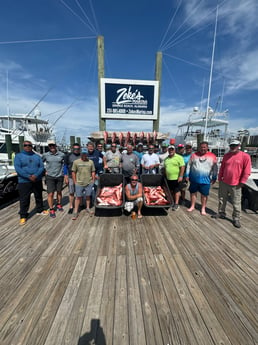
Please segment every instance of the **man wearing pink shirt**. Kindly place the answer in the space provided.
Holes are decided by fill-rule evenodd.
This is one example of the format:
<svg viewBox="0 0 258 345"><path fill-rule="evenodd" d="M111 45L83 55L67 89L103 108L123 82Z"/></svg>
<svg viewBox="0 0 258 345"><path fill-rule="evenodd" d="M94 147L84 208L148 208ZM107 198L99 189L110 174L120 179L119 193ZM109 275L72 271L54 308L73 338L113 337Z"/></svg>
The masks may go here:
<svg viewBox="0 0 258 345"><path fill-rule="evenodd" d="M225 211L229 193L230 194L233 207L233 211L232 215L233 221L233 225L237 228L241 227L240 221L241 205L241 189L243 185L247 180L251 172L251 160L249 155L245 153L240 150L240 143L237 139L230 142L230 151L224 155L221 165L218 177L219 183L219 200L218 213L212 217L226 219L226 213Z"/></svg>

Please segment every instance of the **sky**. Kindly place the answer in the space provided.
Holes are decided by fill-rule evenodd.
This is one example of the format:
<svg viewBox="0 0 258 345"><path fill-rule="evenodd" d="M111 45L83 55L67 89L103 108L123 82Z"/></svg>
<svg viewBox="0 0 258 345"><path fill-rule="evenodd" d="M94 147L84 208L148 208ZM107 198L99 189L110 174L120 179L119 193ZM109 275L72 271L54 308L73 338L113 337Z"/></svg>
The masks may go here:
<svg viewBox="0 0 258 345"><path fill-rule="evenodd" d="M252 0L161 0L133 0L129 1L107 0L14 0L1 2L0 19L0 114L15 113L27 113L41 100L38 106L43 119L49 120L55 130L57 139L69 141L70 134L81 138L85 143L89 134L99 129L98 79L97 60L97 37L101 34L104 38L105 78L154 80L156 57L158 51L162 52L162 73L160 107L160 132L168 133L171 138L175 137L178 124L185 122L194 107L206 107L207 102L217 3L218 3L218 16L210 99L210 106L215 109L228 110L229 130L233 133L240 129L247 129L252 134L258 134L258 64L258 0ZM106 120L107 131L152 131L152 121L130 121Z"/></svg>

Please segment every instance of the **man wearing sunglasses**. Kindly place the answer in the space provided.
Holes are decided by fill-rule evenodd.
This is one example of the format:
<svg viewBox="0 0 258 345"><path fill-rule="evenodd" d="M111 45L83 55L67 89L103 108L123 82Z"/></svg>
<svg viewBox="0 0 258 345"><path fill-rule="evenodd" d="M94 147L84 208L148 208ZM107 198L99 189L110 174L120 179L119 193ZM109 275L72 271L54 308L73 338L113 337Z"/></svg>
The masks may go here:
<svg viewBox="0 0 258 345"><path fill-rule="evenodd" d="M130 183L127 184L125 188L125 192L126 196L127 204L129 207L129 209L125 208L128 212L133 211L134 213L134 209L137 208L138 218L142 218L141 210L143 205L143 190L142 185L138 180L138 176L134 174L130 177ZM129 206L128 204L129 201Z"/></svg>
<svg viewBox="0 0 258 345"><path fill-rule="evenodd" d="M49 210L49 214L52 219L56 217L54 206L54 193L57 192L57 202L56 209L59 211L63 211L62 202L62 191L64 179L64 153L58 150L56 144L54 140L49 140L48 142L49 152L43 154L42 158L46 165L46 181L48 197Z"/></svg>
<svg viewBox="0 0 258 345"><path fill-rule="evenodd" d="M75 194L75 186L72 177L72 166L74 161L80 158L81 150L81 148L79 143L74 143L72 148L72 152L69 153L65 156L64 161L64 180L67 185L68 185L69 193L69 207L68 214L73 214Z"/></svg>
<svg viewBox="0 0 258 345"><path fill-rule="evenodd" d="M240 221L241 211L241 207L242 187L246 182L251 172L251 160L250 156L246 153L241 151L241 145L240 141L236 140L232 140L229 145L230 151L224 155L219 172L218 178L219 182L219 190L218 194L219 198L218 213L212 216L214 218L219 218L226 219L226 207L228 199L228 195L230 195L233 208L232 217L233 221L233 225L237 228L241 227Z"/></svg>
<svg viewBox="0 0 258 345"><path fill-rule="evenodd" d="M47 214L47 212L43 211L42 182L42 178L44 167L41 157L33 151L32 147L32 143L29 141L25 141L23 144L23 151L15 155L14 164L15 169L18 175L18 187L20 199L20 225L25 225L28 217L28 213L30 204L30 197L33 192L36 204L36 210L37 214Z"/></svg>

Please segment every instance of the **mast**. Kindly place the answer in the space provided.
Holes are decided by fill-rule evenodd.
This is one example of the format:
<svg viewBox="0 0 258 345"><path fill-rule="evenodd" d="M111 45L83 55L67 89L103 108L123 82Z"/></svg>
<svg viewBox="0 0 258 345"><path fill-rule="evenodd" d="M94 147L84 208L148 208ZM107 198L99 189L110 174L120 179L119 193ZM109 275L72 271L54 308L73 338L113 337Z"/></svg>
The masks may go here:
<svg viewBox="0 0 258 345"><path fill-rule="evenodd" d="M10 116L9 99L9 82L8 69L6 72L6 88L7 86L6 93L7 108L8 124L8 132L10 128L10 122L9 124L10 120L9 118Z"/></svg>
<svg viewBox="0 0 258 345"><path fill-rule="evenodd" d="M210 72L209 85L208 92L207 105L205 117L205 122L204 135L204 139L206 142L207 138L207 128L209 112L210 99L211 87L212 77L213 71L214 57L216 41L217 24L218 14L218 6L217 4L216 15L215 26L214 33L213 44L212 55Z"/></svg>

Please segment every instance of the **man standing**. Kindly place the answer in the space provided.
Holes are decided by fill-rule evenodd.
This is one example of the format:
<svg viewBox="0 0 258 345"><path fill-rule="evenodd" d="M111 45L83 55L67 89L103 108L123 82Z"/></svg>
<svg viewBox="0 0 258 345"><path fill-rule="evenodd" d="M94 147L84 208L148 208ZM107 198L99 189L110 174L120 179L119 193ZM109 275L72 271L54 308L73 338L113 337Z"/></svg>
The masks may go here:
<svg viewBox="0 0 258 345"><path fill-rule="evenodd" d="M188 184L188 182L186 178L186 171L187 165L191 156L192 152L192 145L189 143L188 142L185 146L185 153L183 153L183 157L185 164L185 172L183 178L183 179L180 185L181 199L182 205L185 205L186 201L185 197Z"/></svg>
<svg viewBox="0 0 258 345"><path fill-rule="evenodd" d="M57 203L56 207L58 211L63 211L62 202L62 190L64 179L63 169L64 167L64 156L65 156L63 152L57 150L56 144L54 140L49 140L48 142L49 152L43 154L42 159L46 164L46 181L48 197L49 212L51 219L56 217L54 206L54 192L57 191Z"/></svg>
<svg viewBox="0 0 258 345"><path fill-rule="evenodd" d="M159 173L162 174L164 173L164 162L165 160L168 156L168 145L166 143L162 143L161 146L161 150L162 150L160 154L159 155L159 159L160 163L159 168Z"/></svg>
<svg viewBox="0 0 258 345"><path fill-rule="evenodd" d="M141 162L141 160L144 154L143 149L143 143L139 142L136 147L136 148L137 149L132 152L138 157L138 161ZM142 173L142 168L140 164L139 171L139 175L143 174Z"/></svg>
<svg viewBox="0 0 258 345"><path fill-rule="evenodd" d="M15 155L14 162L14 166L16 171L18 175L18 187L20 199L20 225L25 225L28 217L28 212L30 204L30 197L33 192L34 194L36 205L36 210L38 214L48 214L48 211L43 211L42 184L42 177L44 170L44 166L41 158L39 155L32 151L32 143L29 141L25 141L23 144L23 151Z"/></svg>
<svg viewBox="0 0 258 345"><path fill-rule="evenodd" d="M142 158L141 160L141 164L142 168L144 174L156 174L156 170L159 166L160 163L158 155L155 153L154 152L154 146L152 145L150 145L148 149L148 153L145 153Z"/></svg>
<svg viewBox="0 0 258 345"><path fill-rule="evenodd" d="M72 166L74 161L80 158L80 151L81 149L80 144L76 143L73 144L72 152L69 153L65 156L64 161L64 180L67 185L68 185L69 193L69 207L68 214L73 214L74 202L75 185L74 185L72 177Z"/></svg>
<svg viewBox="0 0 258 345"><path fill-rule="evenodd" d="M200 148L198 152L192 154L187 165L186 172L186 181L190 180L190 185L189 189L191 196L191 205L188 211L191 212L195 209L195 207L197 196L197 192L200 192L201 196L201 215L206 215L206 208L210 187L210 186L216 182L218 169L217 164L217 160L216 156L212 153L208 151L208 142L204 141L200 143Z"/></svg>
<svg viewBox="0 0 258 345"><path fill-rule="evenodd" d="M111 150L109 150L106 152L105 159L105 164L104 168L105 168L107 172L112 173L119 173L121 168L121 154L117 149L117 145L114 143L112 143L111 146Z"/></svg>
<svg viewBox="0 0 258 345"><path fill-rule="evenodd" d="M174 204L172 207L172 210L177 211L179 208L179 200L180 194L179 185L183 178L183 177L185 166L182 156L175 153L175 146L171 144L168 148L168 156L165 160L164 163L164 173L167 179L168 183L168 185L171 191L173 196Z"/></svg>
<svg viewBox="0 0 258 345"><path fill-rule="evenodd" d="M122 160L121 158L122 164L122 172L125 177L127 183L131 182L130 181L130 178L132 175L137 173L139 167L139 163L138 158L133 152L133 148L132 145L127 145L127 152L122 154Z"/></svg>
<svg viewBox="0 0 258 345"><path fill-rule="evenodd" d="M233 221L233 225L237 228L241 227L240 221L241 209L241 189L243 185L247 180L251 172L251 160L249 155L245 153L240 150L240 143L237 139L230 142L230 151L224 155L219 172L218 178L219 182L219 198L218 213L212 217L216 218L220 218L224 219L226 216L226 206L229 194L230 194L233 207L233 211L232 215Z"/></svg>
<svg viewBox="0 0 258 345"><path fill-rule="evenodd" d="M72 175L73 181L75 185L75 191L76 195L74 212L72 220L76 220L79 214L78 212L80 204L82 200L83 192L86 196L86 211L91 215L94 213L90 209L90 198L92 193L92 189L95 181L95 167L93 161L88 159L88 153L86 149L81 149L81 158L74 161L72 168Z"/></svg>
<svg viewBox="0 0 258 345"><path fill-rule="evenodd" d="M131 210L128 212L133 211L134 213L134 208L137 207L138 218L142 218L141 210L143 205L143 190L142 185L139 181L138 183L138 176L134 174L130 177L130 183L127 184L125 188L126 200L132 203L132 207Z"/></svg>

